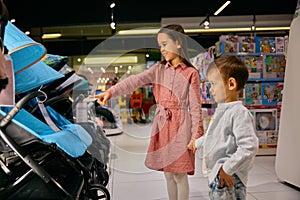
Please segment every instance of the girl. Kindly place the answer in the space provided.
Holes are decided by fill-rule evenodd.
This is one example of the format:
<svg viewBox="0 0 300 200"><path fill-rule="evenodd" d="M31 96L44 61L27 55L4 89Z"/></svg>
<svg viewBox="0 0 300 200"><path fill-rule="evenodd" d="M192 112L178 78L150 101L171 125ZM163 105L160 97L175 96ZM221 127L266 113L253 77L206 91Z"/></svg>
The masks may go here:
<svg viewBox="0 0 300 200"><path fill-rule="evenodd" d="M166 179L169 198L171 200L188 200L189 196L189 187L187 174L194 175L194 165L195 161L193 152L188 149L187 146L191 139L196 139L203 135L203 128L200 95L200 77L198 71L189 61L187 54L187 42L185 37L184 30L180 25L169 25L160 29L157 36L157 40L161 53L164 58L163 60L155 64L148 69L137 75L132 75L124 80L111 87L105 92L96 96L100 104L103 105L112 97L124 94L131 94L135 89L150 83L153 85L153 93L157 104L152 129L152 133L145 162L146 167L154 170L163 171Z"/></svg>

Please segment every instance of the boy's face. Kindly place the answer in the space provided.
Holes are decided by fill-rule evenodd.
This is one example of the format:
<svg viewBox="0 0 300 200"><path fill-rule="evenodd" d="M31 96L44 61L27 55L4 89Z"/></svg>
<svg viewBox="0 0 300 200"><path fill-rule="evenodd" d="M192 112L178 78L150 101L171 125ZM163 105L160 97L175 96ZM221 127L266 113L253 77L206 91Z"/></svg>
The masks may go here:
<svg viewBox="0 0 300 200"><path fill-rule="evenodd" d="M209 71L207 78L211 85L210 91L213 96L216 103L220 103L225 101L226 97L226 89L220 73L218 69L211 69L213 70Z"/></svg>

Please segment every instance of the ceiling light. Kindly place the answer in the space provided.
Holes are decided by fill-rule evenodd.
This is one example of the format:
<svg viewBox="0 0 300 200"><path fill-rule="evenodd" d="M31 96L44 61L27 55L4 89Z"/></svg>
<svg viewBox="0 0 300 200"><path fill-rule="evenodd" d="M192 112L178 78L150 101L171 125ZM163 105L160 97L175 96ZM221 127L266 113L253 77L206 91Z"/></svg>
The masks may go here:
<svg viewBox="0 0 300 200"><path fill-rule="evenodd" d="M135 29L131 30L122 30L118 31L118 34L121 35L134 35L138 34L136 35L147 34L157 34L159 30L160 29Z"/></svg>
<svg viewBox="0 0 300 200"><path fill-rule="evenodd" d="M218 15L224 8L225 10L225 6L226 7L232 2L230 1L226 1L214 14L214 15Z"/></svg>
<svg viewBox="0 0 300 200"><path fill-rule="evenodd" d="M115 7L115 3L113 1L110 5L110 7L111 9Z"/></svg>
<svg viewBox="0 0 300 200"><path fill-rule="evenodd" d="M42 39L52 39L61 37L63 35L60 33L49 33L47 34L43 34Z"/></svg>
<svg viewBox="0 0 300 200"><path fill-rule="evenodd" d="M209 18L208 16L207 18L204 22L203 24L205 29L209 29L209 23L210 25Z"/></svg>
<svg viewBox="0 0 300 200"><path fill-rule="evenodd" d="M290 27L256 27L256 31L289 31L290 29Z"/></svg>
<svg viewBox="0 0 300 200"><path fill-rule="evenodd" d="M116 29L116 25L115 22L111 22L110 25L111 29L115 30Z"/></svg>
<svg viewBox="0 0 300 200"><path fill-rule="evenodd" d="M207 15L207 17L199 24L200 26L203 25L205 29L209 29L210 20L209 19L209 15Z"/></svg>
<svg viewBox="0 0 300 200"><path fill-rule="evenodd" d="M98 57L89 57L85 58L84 63L84 64L88 65L105 64L109 64L113 63L115 64L132 63L138 63L138 57L136 56L120 56L122 57L114 56L100 56Z"/></svg>
<svg viewBox="0 0 300 200"><path fill-rule="evenodd" d="M102 67L101 66L101 71L104 73L106 73L106 70Z"/></svg>
<svg viewBox="0 0 300 200"><path fill-rule="evenodd" d="M202 24L205 26L209 26L209 21L207 20Z"/></svg>
<svg viewBox="0 0 300 200"><path fill-rule="evenodd" d="M90 73L93 74L95 72L89 67L87 68Z"/></svg>

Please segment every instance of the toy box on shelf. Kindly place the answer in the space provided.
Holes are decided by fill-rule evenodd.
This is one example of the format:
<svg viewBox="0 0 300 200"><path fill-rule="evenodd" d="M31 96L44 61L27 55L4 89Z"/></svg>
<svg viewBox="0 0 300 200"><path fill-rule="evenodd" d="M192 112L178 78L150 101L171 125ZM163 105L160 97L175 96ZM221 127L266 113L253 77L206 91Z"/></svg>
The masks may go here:
<svg viewBox="0 0 300 200"><path fill-rule="evenodd" d="M238 36L236 35L222 35L219 37L219 41L215 43L216 49L216 55L218 56L225 53L238 53L239 51L239 45Z"/></svg>
<svg viewBox="0 0 300 200"><path fill-rule="evenodd" d="M245 105L262 105L262 98L261 83L246 83L245 88Z"/></svg>
<svg viewBox="0 0 300 200"><path fill-rule="evenodd" d="M250 111L253 113L255 121L255 127L256 131L277 131L277 109L275 108L271 108L273 109L254 109Z"/></svg>
<svg viewBox="0 0 300 200"><path fill-rule="evenodd" d="M273 53L282 54L286 53L287 47L287 42L288 38L287 36L281 37L263 37L259 38L260 42L260 49L261 53Z"/></svg>
<svg viewBox="0 0 300 200"><path fill-rule="evenodd" d="M285 56L282 54L278 54L270 55L272 54L268 54L264 56L266 57L265 58L263 72L263 78L268 79L283 79L284 77L285 72L286 60Z"/></svg>
<svg viewBox="0 0 300 200"><path fill-rule="evenodd" d="M265 105L281 105L282 99L282 92L284 84L283 82L263 82L262 85L262 104Z"/></svg>
<svg viewBox="0 0 300 200"><path fill-rule="evenodd" d="M254 119L256 134L259 140L259 144L260 150L258 154L259 155L271 154L275 154L276 152L277 143L278 137L278 116L277 109L275 108L271 108L269 109L250 109L250 112L254 115Z"/></svg>
<svg viewBox="0 0 300 200"><path fill-rule="evenodd" d="M262 105L264 106L281 105L282 99L282 94L284 83L282 82L272 82L250 83L250 82L245 84L245 105L250 106L258 106Z"/></svg>
<svg viewBox="0 0 300 200"><path fill-rule="evenodd" d="M239 52L246 53L258 53L260 52L260 48L259 46L260 42L259 37L247 36L238 36L239 46Z"/></svg>
<svg viewBox="0 0 300 200"><path fill-rule="evenodd" d="M275 37L261 37L260 39L260 43L261 53L276 53Z"/></svg>
<svg viewBox="0 0 300 200"><path fill-rule="evenodd" d="M216 53L215 51L216 56L221 56L219 55L229 53L250 54L280 54L285 55L287 51L288 40L288 36L274 37L243 36L237 35L222 35L219 37L219 41L215 43L216 49Z"/></svg>
<svg viewBox="0 0 300 200"><path fill-rule="evenodd" d="M247 55L243 55L239 57L241 58L241 60L245 63L248 69L249 73L249 80L254 80L261 79L262 77L263 72L264 62L263 56L259 55L253 55L251 56Z"/></svg>
<svg viewBox="0 0 300 200"><path fill-rule="evenodd" d="M278 131L258 131L260 132L256 132L256 134L259 139L259 146L260 148L265 150L267 149L271 149L271 152L274 152L276 150L278 138Z"/></svg>
<svg viewBox="0 0 300 200"><path fill-rule="evenodd" d="M259 37L248 36L228 35L222 35L219 37L219 41L215 43L216 49L216 55L218 56L222 54L231 53L260 53L260 41Z"/></svg>

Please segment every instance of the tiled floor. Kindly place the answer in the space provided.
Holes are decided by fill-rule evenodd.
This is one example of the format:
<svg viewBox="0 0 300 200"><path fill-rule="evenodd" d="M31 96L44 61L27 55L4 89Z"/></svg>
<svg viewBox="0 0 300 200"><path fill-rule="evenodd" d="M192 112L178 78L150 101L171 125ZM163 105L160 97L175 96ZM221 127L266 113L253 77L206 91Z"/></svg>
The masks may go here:
<svg viewBox="0 0 300 200"><path fill-rule="evenodd" d="M167 192L164 177L162 172L151 171L144 166L145 151L147 150L151 128L151 124L137 124L123 125L123 126L123 133L119 135L109 136L111 143L111 150L109 166L110 178L108 186L112 200L167 200ZM299 188L295 188L290 186L285 183L279 181L275 172L275 156L257 156L255 159L255 163L250 173L247 191L247 200L300 200L300 192ZM189 176L190 190L190 200L202 200L208 199L207 184L207 179L202 176L201 172L199 159L196 159L196 172L194 176Z"/></svg>

